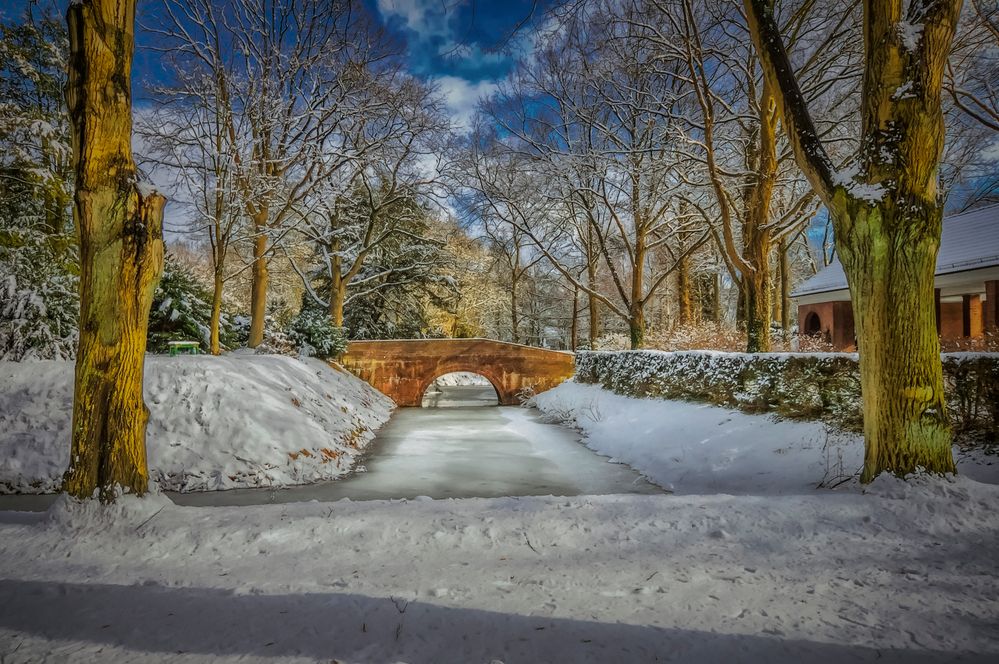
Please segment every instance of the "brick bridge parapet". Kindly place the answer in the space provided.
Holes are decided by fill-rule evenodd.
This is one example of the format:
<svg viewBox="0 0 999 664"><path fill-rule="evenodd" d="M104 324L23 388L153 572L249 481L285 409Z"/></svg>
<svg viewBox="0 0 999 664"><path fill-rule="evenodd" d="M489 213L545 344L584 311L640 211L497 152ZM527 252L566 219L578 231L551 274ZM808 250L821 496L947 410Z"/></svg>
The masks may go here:
<svg viewBox="0 0 999 664"><path fill-rule="evenodd" d="M574 354L488 339L416 339L409 340L350 341L346 354L339 360L342 366L394 400L400 406L420 406L425 392L432 382L441 375L453 372L466 371L482 375L494 386L500 405L518 405L518 395L525 387L540 392L554 387L574 374Z"/></svg>

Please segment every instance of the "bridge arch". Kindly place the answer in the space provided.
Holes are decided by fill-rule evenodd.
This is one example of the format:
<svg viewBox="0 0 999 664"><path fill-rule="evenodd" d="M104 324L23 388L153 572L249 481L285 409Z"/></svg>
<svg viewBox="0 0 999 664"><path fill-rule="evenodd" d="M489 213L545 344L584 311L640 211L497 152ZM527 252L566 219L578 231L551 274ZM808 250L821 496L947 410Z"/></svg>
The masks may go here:
<svg viewBox="0 0 999 664"><path fill-rule="evenodd" d="M464 372L475 374L483 377L492 387L496 393L499 405L504 403L504 395L502 391L503 381L495 376L491 376L480 367L474 367L461 363L450 363L443 368L430 373L428 378L424 380L419 391L421 402L423 397L429 388L437 378L451 373ZM507 396L516 402L516 394Z"/></svg>
<svg viewBox="0 0 999 664"><path fill-rule="evenodd" d="M440 375L458 371L466 371L481 375L494 386L500 405L516 405L518 392L527 387L540 391L550 389L572 376L574 369L574 354L485 339L420 339L414 340L355 341L349 343L347 352L340 360L341 365L391 398L400 406L419 406L428 386Z"/></svg>

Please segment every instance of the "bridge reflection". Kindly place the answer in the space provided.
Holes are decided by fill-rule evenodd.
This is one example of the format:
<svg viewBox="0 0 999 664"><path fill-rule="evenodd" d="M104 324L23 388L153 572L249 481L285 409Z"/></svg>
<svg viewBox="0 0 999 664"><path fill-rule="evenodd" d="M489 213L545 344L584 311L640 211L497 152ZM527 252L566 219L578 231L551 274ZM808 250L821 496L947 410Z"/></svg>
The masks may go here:
<svg viewBox="0 0 999 664"><path fill-rule="evenodd" d="M458 407L499 406L499 401L495 389L488 383L484 385L442 385L432 384L423 397L422 408L441 408Z"/></svg>

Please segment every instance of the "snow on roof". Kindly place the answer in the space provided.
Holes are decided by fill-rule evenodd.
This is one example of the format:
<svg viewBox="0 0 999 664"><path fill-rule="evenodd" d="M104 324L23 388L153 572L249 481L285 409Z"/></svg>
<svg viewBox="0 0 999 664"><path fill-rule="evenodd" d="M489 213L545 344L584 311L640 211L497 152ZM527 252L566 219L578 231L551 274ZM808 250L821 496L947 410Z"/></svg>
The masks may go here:
<svg viewBox="0 0 999 664"><path fill-rule="evenodd" d="M948 216L944 219L940 250L938 254L935 275L940 275L999 265L999 204L994 204L959 214ZM847 279L837 257L831 264L803 283L792 293L793 297L847 289Z"/></svg>

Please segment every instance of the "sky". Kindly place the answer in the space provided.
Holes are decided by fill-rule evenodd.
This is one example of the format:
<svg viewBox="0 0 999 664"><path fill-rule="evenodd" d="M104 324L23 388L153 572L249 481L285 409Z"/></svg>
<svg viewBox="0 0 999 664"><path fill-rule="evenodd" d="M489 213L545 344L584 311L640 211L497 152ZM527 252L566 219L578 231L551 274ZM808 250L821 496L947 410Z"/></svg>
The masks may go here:
<svg viewBox="0 0 999 664"><path fill-rule="evenodd" d="M544 1L524 0L364 0L366 4L393 34L406 42L409 67L414 74L436 81L457 119L466 122L473 111L478 98L493 91L497 83L509 73L518 54L529 45L533 25L548 3Z"/></svg>
<svg viewBox="0 0 999 664"><path fill-rule="evenodd" d="M490 93L512 68L518 53L529 47L535 18L539 18L551 0L358 0L405 48L405 59L411 72L419 77L436 82L457 121L467 124L479 97ZM141 103L143 84L169 75L159 65L160 54L142 48L149 45L151 37L139 30L133 68L137 102ZM4 0L1 12L7 16L18 16L32 0ZM161 0L138 0L138 21L148 20ZM62 14L70 0L34 0L35 6L54 7Z"/></svg>

